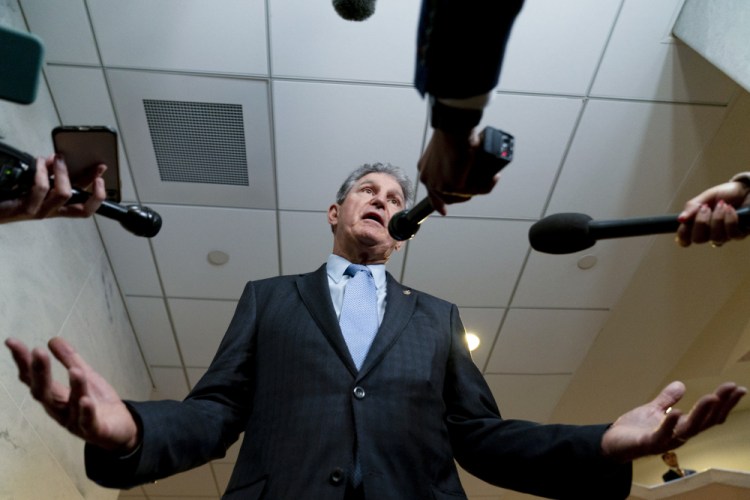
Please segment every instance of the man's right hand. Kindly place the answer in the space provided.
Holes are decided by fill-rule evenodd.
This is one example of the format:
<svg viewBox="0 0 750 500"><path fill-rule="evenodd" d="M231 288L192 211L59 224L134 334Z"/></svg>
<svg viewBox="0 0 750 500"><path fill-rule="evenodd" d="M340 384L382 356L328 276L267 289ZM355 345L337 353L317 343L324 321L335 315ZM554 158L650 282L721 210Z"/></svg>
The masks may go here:
<svg viewBox="0 0 750 500"><path fill-rule="evenodd" d="M138 426L134 418L113 387L100 375L62 338L56 337L49 341L48 346L53 355L64 365L68 372L70 388L52 379L50 358L46 352L38 348L31 351L19 340L10 338L5 341L6 345L11 351L19 372L19 379L29 387L34 398L39 401L50 416L73 434L98 447L125 455L137 447L140 439Z"/></svg>

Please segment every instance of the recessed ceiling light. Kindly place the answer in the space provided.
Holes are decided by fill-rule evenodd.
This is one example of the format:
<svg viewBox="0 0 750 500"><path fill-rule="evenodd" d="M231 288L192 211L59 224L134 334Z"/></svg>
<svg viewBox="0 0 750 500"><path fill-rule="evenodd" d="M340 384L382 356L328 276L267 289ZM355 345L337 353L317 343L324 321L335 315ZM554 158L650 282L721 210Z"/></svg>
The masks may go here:
<svg viewBox="0 0 750 500"><path fill-rule="evenodd" d="M466 341L468 345L470 351L473 351L478 348L478 347L480 343L480 339L477 335L473 333L467 332L465 335Z"/></svg>
<svg viewBox="0 0 750 500"><path fill-rule="evenodd" d="M585 270L589 269L595 266L598 260L596 256L588 254L589 255L585 255L578 260L577 265L580 269Z"/></svg>
<svg viewBox="0 0 750 500"><path fill-rule="evenodd" d="M229 259L229 255L223 251L215 250L207 253L207 259L210 263L214 265L219 266L223 265L227 263Z"/></svg>

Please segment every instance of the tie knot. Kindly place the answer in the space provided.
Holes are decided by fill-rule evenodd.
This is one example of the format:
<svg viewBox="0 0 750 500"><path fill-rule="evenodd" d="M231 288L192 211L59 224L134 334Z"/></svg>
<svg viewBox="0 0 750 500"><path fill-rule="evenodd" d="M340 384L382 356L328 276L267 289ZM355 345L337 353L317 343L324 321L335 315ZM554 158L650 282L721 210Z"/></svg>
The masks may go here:
<svg viewBox="0 0 750 500"><path fill-rule="evenodd" d="M353 277L358 273L362 271L366 272L369 274L371 274L370 270L365 266L364 265L350 264L346 269L344 274L348 276Z"/></svg>

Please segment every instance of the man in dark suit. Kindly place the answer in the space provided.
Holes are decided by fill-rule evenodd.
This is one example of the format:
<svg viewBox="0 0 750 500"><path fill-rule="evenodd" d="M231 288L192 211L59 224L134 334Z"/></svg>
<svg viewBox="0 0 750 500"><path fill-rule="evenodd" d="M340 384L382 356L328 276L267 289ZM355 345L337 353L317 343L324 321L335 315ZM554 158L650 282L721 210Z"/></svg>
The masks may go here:
<svg viewBox="0 0 750 500"><path fill-rule="evenodd" d="M327 213L334 237L333 252L326 264L309 274L271 278L247 284L225 337L208 371L184 401L124 402L62 338L48 344L54 355L69 369L71 390L51 380L49 357L40 348L31 352L17 340L7 340L23 380L48 412L70 431L86 440L86 461L88 476L108 487L126 488L183 471L222 456L243 431L245 436L225 499L376 499L465 498L453 458L470 473L499 486L555 498L626 498L631 485L631 459L677 447L703 429L722 422L746 390L728 382L700 400L689 414L669 409L681 399L685 387L678 382L669 385L656 399L623 415L611 426L540 425L531 422L502 419L490 391L470 357L456 306L398 283L384 269L385 262L400 245L387 233L388 220L410 200L412 186L398 169L380 164L362 166L347 179ZM362 362L354 353L342 321L347 311L347 294L357 278L346 276L351 263L365 265L361 272L372 285L373 310L379 329Z"/></svg>
<svg viewBox="0 0 750 500"><path fill-rule="evenodd" d="M661 457L663 461L669 468L662 476L664 482L667 482L685 477L689 475L695 474L696 470L682 468L679 466L679 462L676 453L672 451L669 451L662 454Z"/></svg>

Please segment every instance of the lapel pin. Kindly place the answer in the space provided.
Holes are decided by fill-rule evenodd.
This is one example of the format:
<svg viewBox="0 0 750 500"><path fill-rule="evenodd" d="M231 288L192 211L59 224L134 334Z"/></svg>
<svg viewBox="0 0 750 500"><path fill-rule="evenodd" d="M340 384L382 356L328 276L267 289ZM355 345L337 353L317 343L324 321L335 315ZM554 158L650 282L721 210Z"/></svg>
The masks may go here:
<svg viewBox="0 0 750 500"><path fill-rule="evenodd" d="M403 294L406 295L411 295L411 290L403 290Z"/></svg>

